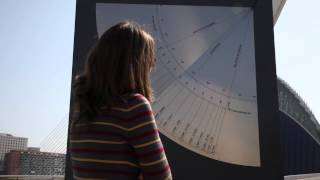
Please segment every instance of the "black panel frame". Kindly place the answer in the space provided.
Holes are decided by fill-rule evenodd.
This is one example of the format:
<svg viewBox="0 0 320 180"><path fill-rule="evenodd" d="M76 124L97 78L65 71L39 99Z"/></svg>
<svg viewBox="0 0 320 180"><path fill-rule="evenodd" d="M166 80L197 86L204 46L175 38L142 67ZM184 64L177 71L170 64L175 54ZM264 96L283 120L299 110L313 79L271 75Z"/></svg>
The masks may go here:
<svg viewBox="0 0 320 180"><path fill-rule="evenodd" d="M161 134L161 138L166 149L167 156L173 172L173 179L178 180L205 179L232 180L236 179L257 180L283 180L282 162L282 158L280 154L280 129L278 105L277 85L275 59L273 21L272 0L77 0L76 11L75 31L72 76L72 80L84 67L87 52L98 38L96 26L95 7L96 3L116 3L139 4L157 4L180 5L201 5L222 6L245 7L252 7L254 11L254 30L255 46L258 111L261 161L261 167L249 167L225 163L207 158L192 152L178 145ZM66 180L72 179L72 172L69 147L67 153L65 175ZM71 89L70 112L70 118L72 113L73 97L73 93ZM69 146L69 137L68 139L68 148ZM69 124L69 132L70 130L70 122Z"/></svg>

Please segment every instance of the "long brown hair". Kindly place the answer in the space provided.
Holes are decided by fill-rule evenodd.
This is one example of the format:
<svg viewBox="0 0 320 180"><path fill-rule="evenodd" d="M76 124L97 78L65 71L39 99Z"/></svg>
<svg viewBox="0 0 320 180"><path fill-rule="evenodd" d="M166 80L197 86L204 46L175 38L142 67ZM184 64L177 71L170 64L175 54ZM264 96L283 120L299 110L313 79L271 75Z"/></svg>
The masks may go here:
<svg viewBox="0 0 320 180"><path fill-rule="evenodd" d="M150 81L150 72L155 63L155 42L151 35L144 30L141 26L134 22L124 21L113 26L106 31L104 33L91 50L87 59L84 72L76 77L73 87L76 101L82 116L94 116L102 106L109 107L114 105L122 99L122 95L132 93L139 93L143 95L151 102L153 101L153 94Z"/></svg>

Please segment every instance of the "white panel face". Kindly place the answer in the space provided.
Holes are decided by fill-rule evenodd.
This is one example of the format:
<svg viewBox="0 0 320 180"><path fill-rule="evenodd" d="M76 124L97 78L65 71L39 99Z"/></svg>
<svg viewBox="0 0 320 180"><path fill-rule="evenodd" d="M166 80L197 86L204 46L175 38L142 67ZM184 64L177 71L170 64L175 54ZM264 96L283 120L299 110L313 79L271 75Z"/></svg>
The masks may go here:
<svg viewBox="0 0 320 180"><path fill-rule="evenodd" d="M156 100L152 105L159 129L165 136L193 152L209 158L229 163L247 166L260 166L259 134L257 110L255 60L253 18L253 12L251 8L235 7L192 6L119 4L101 3L96 5L97 25L99 37L106 29L119 22L125 20L133 20L144 26L155 38L157 47L157 64L152 74L152 83L155 93Z"/></svg>

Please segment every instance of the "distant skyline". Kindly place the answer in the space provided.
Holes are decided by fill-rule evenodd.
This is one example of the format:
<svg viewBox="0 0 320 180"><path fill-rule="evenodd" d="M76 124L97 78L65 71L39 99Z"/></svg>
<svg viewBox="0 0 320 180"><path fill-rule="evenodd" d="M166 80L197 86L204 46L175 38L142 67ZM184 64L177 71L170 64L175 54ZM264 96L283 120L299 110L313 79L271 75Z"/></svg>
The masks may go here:
<svg viewBox="0 0 320 180"><path fill-rule="evenodd" d="M17 136L28 137L30 146L40 146L44 139L49 140L48 134L52 131L66 138L66 132L69 109L71 75L72 63L74 30L75 10L75 0L58 0L52 1L30 0L26 1L20 0L1 0L0 5L0 80L1 84L0 93L0 133L7 133ZM288 0L275 27L275 39L277 72L278 76L287 82L305 101L319 121L320 117L320 86L318 82L320 62L319 46L320 38L320 14L318 9L320 1L314 0L309 0L307 5L297 0ZM53 131L56 126L65 126L64 130L60 132Z"/></svg>

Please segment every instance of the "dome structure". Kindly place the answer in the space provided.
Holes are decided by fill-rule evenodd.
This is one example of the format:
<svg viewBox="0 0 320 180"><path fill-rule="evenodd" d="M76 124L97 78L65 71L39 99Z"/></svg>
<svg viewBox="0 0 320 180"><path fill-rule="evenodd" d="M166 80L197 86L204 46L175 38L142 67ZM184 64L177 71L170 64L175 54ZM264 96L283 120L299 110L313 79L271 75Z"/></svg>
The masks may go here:
<svg viewBox="0 0 320 180"><path fill-rule="evenodd" d="M276 23L284 6L286 2L286 0L273 0L273 10L274 24Z"/></svg>
<svg viewBox="0 0 320 180"><path fill-rule="evenodd" d="M297 92L292 89L285 81L279 78L278 79L278 87L279 105L279 109L284 113L289 116L297 123L309 133L311 137L320 144L320 125L316 119L314 115L303 99L299 96Z"/></svg>
<svg viewBox="0 0 320 180"><path fill-rule="evenodd" d="M302 99L285 81L278 79L278 93L279 103L280 136L281 148L283 163L283 171L284 175L288 175L311 174L320 172L320 126L314 115L306 104Z"/></svg>

